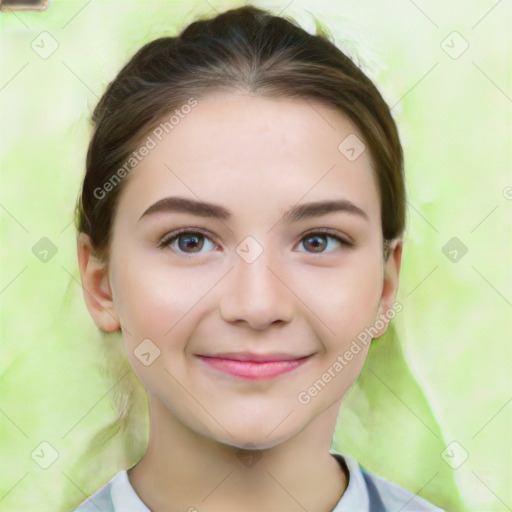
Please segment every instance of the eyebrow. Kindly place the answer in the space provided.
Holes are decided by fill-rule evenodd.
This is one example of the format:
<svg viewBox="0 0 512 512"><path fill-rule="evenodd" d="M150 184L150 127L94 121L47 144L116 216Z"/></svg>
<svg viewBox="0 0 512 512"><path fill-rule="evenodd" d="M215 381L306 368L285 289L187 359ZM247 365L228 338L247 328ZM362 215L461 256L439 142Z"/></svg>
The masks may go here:
<svg viewBox="0 0 512 512"><path fill-rule="evenodd" d="M222 206L210 203L187 198L174 196L161 199L146 209L139 219L159 213L181 213L190 214L202 217L208 217L223 220L228 220L232 217L232 213ZM285 223L291 223L298 222L305 219L324 215L335 212L342 212L359 216L368 220L368 215L360 208L350 201L345 199L312 202L294 206L284 213L282 219Z"/></svg>

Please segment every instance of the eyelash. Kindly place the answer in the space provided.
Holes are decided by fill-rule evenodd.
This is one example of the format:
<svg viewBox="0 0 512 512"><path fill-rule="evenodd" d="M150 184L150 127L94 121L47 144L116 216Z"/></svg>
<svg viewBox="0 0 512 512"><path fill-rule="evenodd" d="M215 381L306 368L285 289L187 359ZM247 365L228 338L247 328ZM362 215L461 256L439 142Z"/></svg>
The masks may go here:
<svg viewBox="0 0 512 512"><path fill-rule="evenodd" d="M164 249L168 248L169 244L178 238L182 234L201 235L209 239L216 244L215 238L208 233L199 229L187 228L183 228L166 234L158 244L159 248ZM333 238L343 246L348 249L353 248L355 244L339 236L338 232L328 228L314 230L306 233L305 233L299 241L300 244L304 239L313 235L326 235L326 238ZM328 254L334 251L329 251L327 252L321 252L316 254ZM180 254L186 254L191 255L194 253L187 253L183 252ZM314 252L305 252L308 254L315 254Z"/></svg>

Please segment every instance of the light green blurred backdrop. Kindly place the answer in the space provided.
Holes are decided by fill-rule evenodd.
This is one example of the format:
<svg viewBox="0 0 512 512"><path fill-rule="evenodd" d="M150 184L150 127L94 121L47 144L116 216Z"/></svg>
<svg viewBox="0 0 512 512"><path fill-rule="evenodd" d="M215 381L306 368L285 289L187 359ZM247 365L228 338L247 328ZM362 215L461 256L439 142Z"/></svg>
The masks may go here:
<svg viewBox="0 0 512 512"><path fill-rule="evenodd" d="M315 30L309 11L328 26L342 48L358 58L392 107L404 144L409 199L408 223L399 298L404 307L394 320L397 337L391 333L375 342L360 379L349 394L341 412L333 447L357 458L362 465L449 510L512 511L511 268L511 63L512 1L305 1L282 2L252 2L297 19L307 30ZM85 309L76 260L73 210L83 172L89 133L88 117L106 85L141 44L163 35L171 35L199 15L207 15L244 3L232 1L55 1L42 13L1 13L1 72L0 79L2 186L0 196L2 240L0 287L2 322L0 433L1 441L0 511L69 511L124 467L135 464L146 446L121 432L106 449L87 459L86 446L97 431L116 416L110 401L119 385L105 377L104 342Z"/></svg>

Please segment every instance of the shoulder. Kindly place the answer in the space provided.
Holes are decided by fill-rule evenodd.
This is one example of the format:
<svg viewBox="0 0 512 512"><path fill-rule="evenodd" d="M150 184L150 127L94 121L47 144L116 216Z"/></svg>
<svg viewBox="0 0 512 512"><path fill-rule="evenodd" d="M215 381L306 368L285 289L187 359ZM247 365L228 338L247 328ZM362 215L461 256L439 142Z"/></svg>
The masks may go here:
<svg viewBox="0 0 512 512"><path fill-rule="evenodd" d="M100 510L104 512L113 512L115 511L112 500L111 493L112 484L117 476L116 476L92 495L83 502L75 509L71 512L96 512Z"/></svg>
<svg viewBox="0 0 512 512"><path fill-rule="evenodd" d="M369 493L378 493L387 510L391 511L400 510L404 512L444 512L443 510L424 499L376 475L372 474L361 468L362 474L368 488Z"/></svg>
<svg viewBox="0 0 512 512"><path fill-rule="evenodd" d="M378 510L380 512L444 512L443 510L424 499L375 474L370 473L360 466L357 461L348 456L330 451L338 460L343 459L349 472L349 481L348 486L338 505L333 512L343 512L350 510L369 512Z"/></svg>
<svg viewBox="0 0 512 512"><path fill-rule="evenodd" d="M73 512L108 512L149 512L149 510L140 499L130 484L126 470L121 470L111 480L78 506Z"/></svg>

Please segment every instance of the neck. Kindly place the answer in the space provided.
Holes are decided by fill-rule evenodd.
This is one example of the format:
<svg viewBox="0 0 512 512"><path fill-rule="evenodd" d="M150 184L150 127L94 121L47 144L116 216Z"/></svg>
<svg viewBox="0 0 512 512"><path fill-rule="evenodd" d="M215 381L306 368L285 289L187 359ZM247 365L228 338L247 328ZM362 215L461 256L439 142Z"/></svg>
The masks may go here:
<svg viewBox="0 0 512 512"><path fill-rule="evenodd" d="M156 397L149 395L151 425L149 445L145 454L139 463L128 471L129 480L142 501L153 511L231 512L243 510L247 512L297 512L305 510L332 511L347 487L347 477L339 464L329 452L339 406L338 402L316 417L306 428L291 439L262 450L241 448L220 443L191 430L170 413L168 409Z"/></svg>

